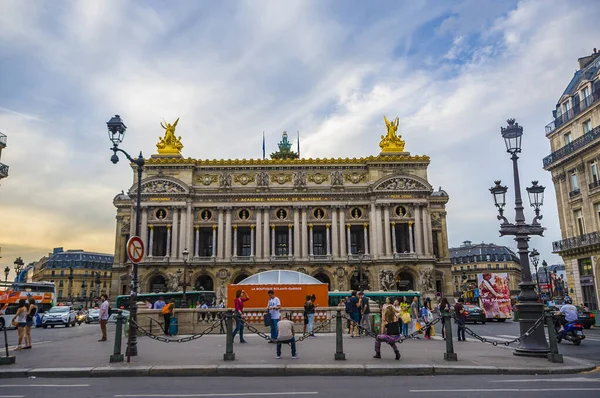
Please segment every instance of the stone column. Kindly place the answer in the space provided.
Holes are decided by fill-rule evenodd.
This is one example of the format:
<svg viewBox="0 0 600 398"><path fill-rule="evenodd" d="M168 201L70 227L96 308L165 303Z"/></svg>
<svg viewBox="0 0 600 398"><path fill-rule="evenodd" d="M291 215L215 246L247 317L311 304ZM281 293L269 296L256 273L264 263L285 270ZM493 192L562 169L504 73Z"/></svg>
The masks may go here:
<svg viewBox="0 0 600 398"><path fill-rule="evenodd" d="M214 225L212 227L212 253L211 257L214 258L217 256L217 227L218 226Z"/></svg>
<svg viewBox="0 0 600 398"><path fill-rule="evenodd" d="M225 260L230 261L232 254L232 219L231 208L227 208L225 215L225 249Z"/></svg>
<svg viewBox="0 0 600 398"><path fill-rule="evenodd" d="M384 230L385 248L384 252L386 256L391 255L395 250L392 252L392 240L390 234L390 209L389 205L385 205L383 209L384 215L384 219L383 226ZM395 241L394 246L395 248ZM395 232L394 235L395 237Z"/></svg>
<svg viewBox="0 0 600 398"><path fill-rule="evenodd" d="M369 243L368 236L369 238L369 233L368 229L369 225L368 223L364 223L363 225L364 243L364 253L365 255L369 255ZM373 233L372 229L371 231L371 235Z"/></svg>
<svg viewBox="0 0 600 398"><path fill-rule="evenodd" d="M294 243L293 252L295 257L299 259L301 256L300 233L300 217L299 210L296 206L296 208L294 208Z"/></svg>
<svg viewBox="0 0 600 398"><path fill-rule="evenodd" d="M441 233L442 237L441 244L441 249L440 253L443 258L448 258L450 257L449 252L449 248L447 230L446 218L447 212L446 213L445 211L440 213L442 228Z"/></svg>
<svg viewBox="0 0 600 398"><path fill-rule="evenodd" d="M238 256L237 250L238 244L238 227L239 226L235 225L233 227L233 256L234 258Z"/></svg>
<svg viewBox="0 0 600 398"><path fill-rule="evenodd" d="M195 226L195 236L194 253L194 257L198 257L199 255L199 226Z"/></svg>
<svg viewBox="0 0 600 398"><path fill-rule="evenodd" d="M376 245L375 247L377 255L384 256L384 243L385 243L382 225L382 215L381 213L382 209L381 205L376 205L376 227L371 230L375 229L376 237L375 241ZM371 250L374 251L374 247L371 247Z"/></svg>
<svg viewBox="0 0 600 398"><path fill-rule="evenodd" d="M397 253L396 233L396 229L395 228L396 224L395 222L391 222L391 232L392 238L391 236L392 244L392 255L396 253Z"/></svg>
<svg viewBox="0 0 600 398"><path fill-rule="evenodd" d="M275 225L271 225L271 256L274 257L275 255Z"/></svg>
<svg viewBox="0 0 600 398"><path fill-rule="evenodd" d="M331 248L330 229L330 224L326 224L326 252L327 256L330 256L331 254Z"/></svg>
<svg viewBox="0 0 600 398"><path fill-rule="evenodd" d="M142 208L141 217L141 225L140 232L142 241L145 249L147 249L148 237L147 214L147 210L146 208ZM145 250L146 251L145 256L147 256L148 252L149 251Z"/></svg>
<svg viewBox="0 0 600 398"><path fill-rule="evenodd" d="M290 224L288 226L288 255L290 258L293 254L293 250L292 252L293 246L293 226L294 225Z"/></svg>
<svg viewBox="0 0 600 398"><path fill-rule="evenodd" d="M426 256L430 256L431 255L430 246L431 238L430 231L428 216L428 211L426 207L421 207L422 216L423 230L423 237L424 239L423 244L424 252Z"/></svg>
<svg viewBox="0 0 600 398"><path fill-rule="evenodd" d="M307 213L307 209L304 205L301 209L301 217L302 239L301 237L302 242L301 255L304 259L308 258L308 249L309 245L308 238L308 234Z"/></svg>
<svg viewBox="0 0 600 398"><path fill-rule="evenodd" d="M376 256L378 253L377 248L378 246L377 239L379 239L377 225L377 216L378 210L376 206L375 202L372 202L370 208L369 215L370 235L370 242L367 242L366 237L368 236L365 232L365 247L370 246L373 256ZM365 249L365 255L367 252Z"/></svg>
<svg viewBox="0 0 600 398"><path fill-rule="evenodd" d="M257 208L256 212L255 243L256 241L255 248L255 254L254 254L256 258L261 258L263 257L262 252L263 254L262 248L263 250L262 235L262 210Z"/></svg>
<svg viewBox="0 0 600 398"><path fill-rule="evenodd" d="M185 245L188 249L192 249L193 245L192 241L193 237L194 225L194 221L193 217L191 200L188 199L186 204L187 208L186 209L186 219L187 227L185 230L185 234L186 238L185 241Z"/></svg>
<svg viewBox="0 0 600 398"><path fill-rule="evenodd" d="M409 222L408 224L409 242L410 253L414 253L413 231L413 227L414 223L413 222Z"/></svg>
<svg viewBox="0 0 600 398"><path fill-rule="evenodd" d="M187 236L187 226L188 222L187 213L182 207L180 216L181 218L179 233L179 251L178 256L182 256L181 252L185 249L187 248L186 245L187 239L186 234Z"/></svg>
<svg viewBox="0 0 600 398"><path fill-rule="evenodd" d="M129 236L131 237L135 235L135 229L137 220L136 219L136 214L135 205L133 205L131 209L130 220L130 229Z"/></svg>
<svg viewBox="0 0 600 398"><path fill-rule="evenodd" d="M152 225L148 226L149 230L149 236L148 245L144 247L147 254L147 257L152 257L153 255L153 245L154 231L154 227L155 226Z"/></svg>
<svg viewBox="0 0 600 398"><path fill-rule="evenodd" d="M170 257L171 249L171 227L169 224L167 227L167 238L166 253L166 257Z"/></svg>
<svg viewBox="0 0 600 398"><path fill-rule="evenodd" d="M338 240L339 242L338 229L338 225L337 208L332 206L331 211L331 234L332 248L331 253L333 258L337 258L339 255Z"/></svg>
<svg viewBox="0 0 600 398"><path fill-rule="evenodd" d="M351 226L350 224L346 224L346 246L348 255L352 254L351 253L351 229L350 231Z"/></svg>
<svg viewBox="0 0 600 398"><path fill-rule="evenodd" d="M255 231L255 227L256 226L252 225L250 227L250 255L251 257L255 257L255 251L254 253L255 247L255 234L254 236Z"/></svg>
<svg viewBox="0 0 600 398"><path fill-rule="evenodd" d="M345 210L344 206L340 206L339 211L339 241L340 257L346 257L347 253L346 233L345 216Z"/></svg>
<svg viewBox="0 0 600 398"><path fill-rule="evenodd" d="M423 255L422 236L422 229L421 214L420 207L416 206L414 208L415 223L414 224L415 232L414 230L415 240L415 250L418 255Z"/></svg>
<svg viewBox="0 0 600 398"><path fill-rule="evenodd" d="M179 220L179 208L174 208L173 211L173 223L171 239L171 260L174 260L178 258L178 242Z"/></svg>
<svg viewBox="0 0 600 398"><path fill-rule="evenodd" d="M269 258L270 254L270 241L271 243L270 233L269 214L270 208L266 207L263 211L263 245L264 243L263 256L265 258Z"/></svg>
<svg viewBox="0 0 600 398"><path fill-rule="evenodd" d="M314 254L314 239L313 228L313 224L310 224L308 225L309 229L309 255L311 258Z"/></svg>
<svg viewBox="0 0 600 398"><path fill-rule="evenodd" d="M220 260L224 259L224 246L225 248L224 241L224 215L223 208L219 208L218 211L218 231L217 229L218 235L217 243L218 253L218 257ZM215 246L215 242L213 242L213 249Z"/></svg>

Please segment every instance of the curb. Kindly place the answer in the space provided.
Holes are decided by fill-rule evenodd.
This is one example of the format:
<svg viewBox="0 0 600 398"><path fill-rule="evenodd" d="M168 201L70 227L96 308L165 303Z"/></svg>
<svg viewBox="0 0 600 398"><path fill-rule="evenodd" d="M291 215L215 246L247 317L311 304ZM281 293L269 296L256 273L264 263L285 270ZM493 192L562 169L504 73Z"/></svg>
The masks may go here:
<svg viewBox="0 0 600 398"><path fill-rule="evenodd" d="M396 365L392 364L378 365L343 364L338 365L302 364L275 365L255 364L192 365L138 366L117 365L94 367L68 368L35 368L31 369L23 368L0 370L0 378L21 378L34 376L44 378L129 377L184 377L193 376L266 377L289 376L419 376L476 374L481 375L531 375L572 374L595 370L597 365L584 361L570 358L568 359L578 364L554 368L534 367L515 367L443 365Z"/></svg>

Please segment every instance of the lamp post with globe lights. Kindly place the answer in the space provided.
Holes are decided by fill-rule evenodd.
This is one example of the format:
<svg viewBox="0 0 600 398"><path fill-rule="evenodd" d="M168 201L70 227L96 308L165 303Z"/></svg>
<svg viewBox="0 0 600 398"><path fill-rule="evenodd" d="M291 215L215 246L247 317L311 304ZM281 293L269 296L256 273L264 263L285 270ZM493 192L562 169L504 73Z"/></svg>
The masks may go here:
<svg viewBox="0 0 600 398"><path fill-rule="evenodd" d="M125 151L118 147L123 140L127 128L123 121L118 114L116 115L107 122L109 140L113 143L111 161L114 165L120 161L117 152L123 153L128 160L137 166L137 185L136 218L135 235L139 237L141 232L141 183L145 160L141 151L138 157L134 159ZM137 330L136 326L137 316L138 266L135 262L132 265L130 291L130 318L131 320L129 329L127 349L127 362L130 362L130 356L137 356L138 352L137 343Z"/></svg>
<svg viewBox="0 0 600 398"><path fill-rule="evenodd" d="M8 277L10 273L10 267L7 265L4 270L5 276L5 282L7 282Z"/></svg>
<svg viewBox="0 0 600 398"><path fill-rule="evenodd" d="M17 282L21 272L23 270L24 262L21 257L18 257L14 262L15 277L15 281Z"/></svg>
<svg viewBox="0 0 600 398"><path fill-rule="evenodd" d="M501 181L495 181L495 185L490 190L499 213L497 217L502 222L500 226L500 236L510 235L515 237L519 256L522 274L522 282L519 284L520 288L518 309L520 318L520 335L524 335L514 353L515 355L528 356L546 356L550 352L543 327L535 328L532 333L527 333L539 319L543 317L543 304L539 302L532 278L529 260L529 241L531 235L543 236L544 228L538 223L543 217L540 213L540 208L543 204L544 187L533 181L531 187L526 188L531 206L534 208L535 216L530 224L526 223L522 198L518 165L518 155L521 151L521 143L523 132L523 127L516 123L515 119L507 119L507 127L501 127L501 134L505 142L506 150L511 156L513 167L513 174L515 194L515 222L511 224L504 215L507 187L501 185Z"/></svg>
<svg viewBox="0 0 600 398"><path fill-rule="evenodd" d="M191 286L192 276L193 271L190 267L189 271L187 268L188 267L189 251L185 247L182 254L184 264L183 275L183 282L178 283L183 289L183 296L182 300L180 304L181 308L188 308L188 304L186 296L186 292L187 286ZM178 280L181 280L182 272L179 268L177 272L178 276Z"/></svg>
<svg viewBox="0 0 600 398"><path fill-rule="evenodd" d="M529 255L530 258L535 270L536 276L536 282L538 295L541 293L540 288L538 271L539 257L539 252L534 248Z"/></svg>

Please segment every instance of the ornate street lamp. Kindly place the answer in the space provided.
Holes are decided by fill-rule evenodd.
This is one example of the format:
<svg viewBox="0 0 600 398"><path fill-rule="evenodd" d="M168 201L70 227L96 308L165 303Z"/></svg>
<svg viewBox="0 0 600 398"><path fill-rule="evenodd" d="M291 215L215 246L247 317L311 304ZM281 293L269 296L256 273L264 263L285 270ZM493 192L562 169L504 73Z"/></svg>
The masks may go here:
<svg viewBox="0 0 600 398"><path fill-rule="evenodd" d="M69 282L68 291L69 300L71 304L73 303L72 294L73 281L74 275L73 277L74 270L72 266L70 266L69 269L69 274L68 278Z"/></svg>
<svg viewBox="0 0 600 398"><path fill-rule="evenodd" d="M365 280L364 277L362 263L365 257L364 251L360 250L362 251L358 251L357 255L359 262L358 266L359 276L359 290L362 291L367 290L369 289L369 285L368 280Z"/></svg>
<svg viewBox="0 0 600 398"><path fill-rule="evenodd" d="M96 297L99 297L100 293L99 294L101 282L100 277L100 273L98 272L96 272L95 277L95 291Z"/></svg>
<svg viewBox="0 0 600 398"><path fill-rule="evenodd" d="M113 143L111 161L113 164L117 164L119 160L117 152L123 153L130 162L137 165L137 190L135 235L139 237L141 233L141 181L145 162L141 150L138 158L134 159L126 152L118 147L123 140L127 128L119 115L116 115L107 122L109 140ZM136 326L137 316L138 267L137 263L132 263L130 302L130 318L131 320L129 329L127 349L128 362L130 362L130 356L137 356L138 351L137 346L137 330Z"/></svg>
<svg viewBox="0 0 600 398"><path fill-rule="evenodd" d="M553 295L551 282L549 278L548 271L548 265L545 259L542 262L542 266L544 270L546 281L546 288L548 295L549 299L551 300Z"/></svg>
<svg viewBox="0 0 600 398"><path fill-rule="evenodd" d="M18 281L20 274L23 269L24 265L24 262L21 257L18 257L14 262L14 268L16 276L15 277L15 281Z"/></svg>
<svg viewBox="0 0 600 398"><path fill-rule="evenodd" d="M533 356L545 356L550 352L543 327L539 327L529 334L526 334L533 325L544 315L543 304L539 302L539 297L535 290L535 285L532 280L529 258L529 247L528 243L531 235L543 236L544 228L537 222L542 218L538 209L543 205L543 195L544 187L540 186L534 181L533 186L527 189L531 205L535 210L536 215L531 224L525 223L524 209L521 194L520 180L518 166L518 155L521 151L521 141L523 133L523 127L516 123L514 119L507 119L507 127L501 127L501 134L505 142L507 152L511 154L515 194L515 223L510 223L503 214L503 210L505 203L505 195L507 188L500 185L501 181L496 181L495 186L490 189L499 212L498 219L502 221L500 228L500 236L515 235L522 273L522 281L519 285L521 290L519 295L520 335L525 335L515 350L514 355Z"/></svg>
<svg viewBox="0 0 600 398"><path fill-rule="evenodd" d="M184 308L188 308L188 304L187 300L186 293L187 286L191 286L192 273L193 269L187 270L187 265L189 257L189 251L185 247L182 254L184 264L183 277L183 282L178 283L183 289L183 297L179 307ZM179 268L177 272L178 276L178 280L181 280L182 271ZM187 276L189 272L189 282Z"/></svg>
<svg viewBox="0 0 600 398"><path fill-rule="evenodd" d="M7 265L4 270L5 276L5 281L6 283L10 272L10 267Z"/></svg>
<svg viewBox="0 0 600 398"><path fill-rule="evenodd" d="M538 271L539 257L539 252L534 248L529 255L530 258L535 270L536 276L536 280L538 296L540 293L540 288Z"/></svg>
<svg viewBox="0 0 600 398"><path fill-rule="evenodd" d="M87 288L87 284L86 280L83 280L81 284L82 297L84 301L84 306L87 310L87 294L86 290Z"/></svg>

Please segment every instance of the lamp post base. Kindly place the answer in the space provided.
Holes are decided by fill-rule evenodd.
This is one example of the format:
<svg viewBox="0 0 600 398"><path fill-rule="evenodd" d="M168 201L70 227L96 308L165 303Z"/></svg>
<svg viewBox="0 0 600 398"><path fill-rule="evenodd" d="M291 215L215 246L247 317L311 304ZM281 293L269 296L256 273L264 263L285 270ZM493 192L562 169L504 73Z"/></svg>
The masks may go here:
<svg viewBox="0 0 600 398"><path fill-rule="evenodd" d="M535 285L521 282L521 292L518 298L522 300L518 305L520 328L520 336L525 335L544 314L544 306L537 301L537 296L535 293ZM518 356L541 357L546 357L551 352L544 331L544 324L542 321L541 325L527 335L523 337L513 354Z"/></svg>

